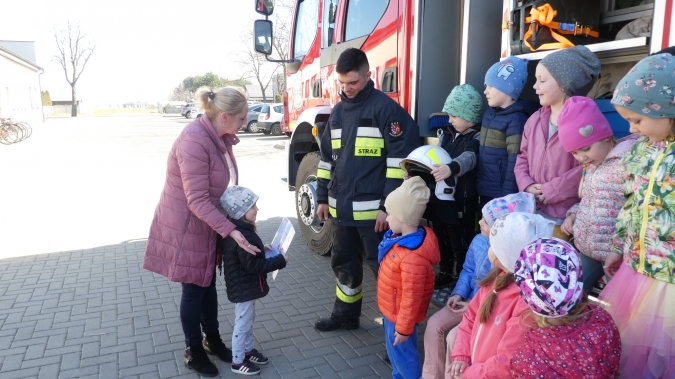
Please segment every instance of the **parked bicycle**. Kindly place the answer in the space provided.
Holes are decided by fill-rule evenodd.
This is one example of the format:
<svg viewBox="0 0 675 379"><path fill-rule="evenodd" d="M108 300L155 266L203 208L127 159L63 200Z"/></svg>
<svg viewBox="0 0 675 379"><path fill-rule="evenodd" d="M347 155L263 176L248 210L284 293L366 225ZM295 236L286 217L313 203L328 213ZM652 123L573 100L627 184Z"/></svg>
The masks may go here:
<svg viewBox="0 0 675 379"><path fill-rule="evenodd" d="M29 124L21 121L14 121L10 118L0 118L0 143L3 144L8 145L20 142L30 137L32 133L32 129Z"/></svg>

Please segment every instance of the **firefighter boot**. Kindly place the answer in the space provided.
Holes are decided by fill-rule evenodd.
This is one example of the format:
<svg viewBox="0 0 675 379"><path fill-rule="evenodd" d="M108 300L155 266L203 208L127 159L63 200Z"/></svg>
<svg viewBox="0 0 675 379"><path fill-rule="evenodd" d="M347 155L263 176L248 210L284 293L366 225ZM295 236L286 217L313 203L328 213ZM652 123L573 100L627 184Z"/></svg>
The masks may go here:
<svg viewBox="0 0 675 379"><path fill-rule="evenodd" d="M329 331L336 330L342 328L348 330L356 329L360 327L360 322L359 318L351 319L341 318L335 317L332 313L331 316L327 318L321 318L316 321L314 325L317 330L322 331Z"/></svg>

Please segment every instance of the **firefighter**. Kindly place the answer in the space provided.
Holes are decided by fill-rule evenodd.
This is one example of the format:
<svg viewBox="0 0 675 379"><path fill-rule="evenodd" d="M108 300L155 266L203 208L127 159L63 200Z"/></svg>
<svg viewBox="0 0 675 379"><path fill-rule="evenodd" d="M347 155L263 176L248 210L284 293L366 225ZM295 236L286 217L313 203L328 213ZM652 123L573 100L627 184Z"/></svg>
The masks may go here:
<svg viewBox="0 0 675 379"><path fill-rule="evenodd" d="M318 183L317 194L319 206L317 212L320 220L325 221L332 217L332 231L333 245L331 264L337 279L336 297L332 315L315 321L315 328L320 331L334 330L339 328L354 329L359 327L362 302L363 253L368 265L377 277L378 268L377 257L379 243L388 227L384 202L387 195L402 183L403 173L399 162L420 145L419 128L409 114L386 94L374 88L374 83L370 78L369 63L365 53L357 48L348 48L340 56L335 67L341 87L341 101L334 108L321 138L321 158L317 171Z"/></svg>

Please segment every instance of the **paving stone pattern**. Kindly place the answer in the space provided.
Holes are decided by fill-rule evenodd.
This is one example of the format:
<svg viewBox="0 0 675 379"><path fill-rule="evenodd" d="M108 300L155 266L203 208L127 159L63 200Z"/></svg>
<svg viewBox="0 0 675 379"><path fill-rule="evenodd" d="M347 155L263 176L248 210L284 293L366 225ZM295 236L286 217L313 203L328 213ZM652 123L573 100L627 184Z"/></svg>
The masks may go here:
<svg viewBox="0 0 675 379"><path fill-rule="evenodd" d="M139 240L85 250L61 252L0 260L0 378L199 378L183 365L184 338L179 320L180 285L141 268L146 240ZM270 294L257 302L254 330L257 346L272 362L262 368L261 378L348 378L391 377L391 370L380 358L384 350L383 328L375 321L379 315L375 298L375 282L372 274L365 269L364 302L361 329L318 333L311 324L317 317L329 314L335 294L335 280L328 259L311 253L298 234L290 248L291 260L289 266L280 272L275 282L270 279ZM218 276L220 330L226 344L230 346L234 307L226 298L223 276ZM273 218L258 223L259 233L264 241L271 240L281 219ZM241 377L230 371L229 364L216 361L221 377ZM419 339L422 346L422 326Z"/></svg>

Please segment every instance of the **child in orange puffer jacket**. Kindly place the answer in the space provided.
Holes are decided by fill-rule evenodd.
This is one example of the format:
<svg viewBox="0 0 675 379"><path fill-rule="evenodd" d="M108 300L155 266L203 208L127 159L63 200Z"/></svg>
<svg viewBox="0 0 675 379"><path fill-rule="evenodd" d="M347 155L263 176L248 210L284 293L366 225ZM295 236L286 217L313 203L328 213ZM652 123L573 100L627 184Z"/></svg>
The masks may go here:
<svg viewBox="0 0 675 379"><path fill-rule="evenodd" d="M387 353L391 362L393 378L417 379L421 377L420 357L417 348L417 324L426 318L426 313L434 288L434 273L432 265L440 263L440 256L437 238L430 228L420 226L419 223L426 208L430 192L424 181L419 177L413 177L389 194L384 202L388 213L387 220L390 227L379 246L378 261L380 265L377 287L377 295L378 305L383 315Z"/></svg>

